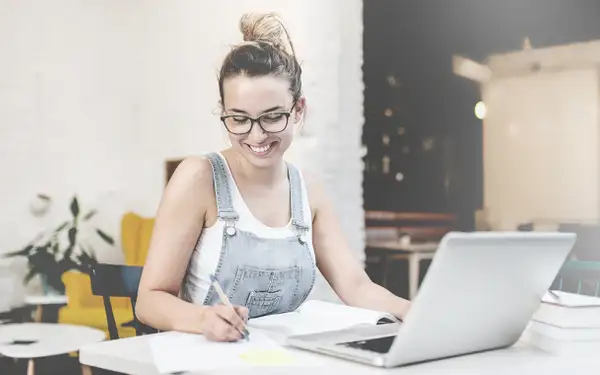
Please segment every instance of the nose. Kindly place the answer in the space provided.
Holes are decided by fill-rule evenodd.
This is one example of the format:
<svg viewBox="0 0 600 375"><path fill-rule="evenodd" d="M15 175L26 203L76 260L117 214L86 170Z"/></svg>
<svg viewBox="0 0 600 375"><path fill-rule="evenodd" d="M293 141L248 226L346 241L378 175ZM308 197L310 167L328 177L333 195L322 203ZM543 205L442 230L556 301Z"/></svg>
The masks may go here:
<svg viewBox="0 0 600 375"><path fill-rule="evenodd" d="M264 132L258 122L255 122L252 128L248 138L254 143L260 143L264 141L268 136L268 134Z"/></svg>

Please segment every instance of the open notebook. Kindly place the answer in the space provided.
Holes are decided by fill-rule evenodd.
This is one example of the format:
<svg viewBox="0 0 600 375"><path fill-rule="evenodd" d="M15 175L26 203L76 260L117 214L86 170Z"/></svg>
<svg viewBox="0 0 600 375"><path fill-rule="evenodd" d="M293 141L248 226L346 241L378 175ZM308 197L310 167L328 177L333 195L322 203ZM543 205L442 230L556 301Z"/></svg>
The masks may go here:
<svg viewBox="0 0 600 375"><path fill-rule="evenodd" d="M295 311L282 314L271 315L263 317L251 319L248 324L251 327L267 330L285 336L312 334L349 328L361 325L372 325L388 323L399 323L398 319L391 315L391 314L339 304L315 300L311 300L306 302Z"/></svg>

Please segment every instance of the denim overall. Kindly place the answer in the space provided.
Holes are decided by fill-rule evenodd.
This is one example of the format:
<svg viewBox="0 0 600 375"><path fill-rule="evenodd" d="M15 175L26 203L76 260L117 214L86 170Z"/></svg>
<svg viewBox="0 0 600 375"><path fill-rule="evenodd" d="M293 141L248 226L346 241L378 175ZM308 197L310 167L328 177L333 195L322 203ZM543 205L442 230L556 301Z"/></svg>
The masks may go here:
<svg viewBox="0 0 600 375"><path fill-rule="evenodd" d="M303 303L315 284L316 268L315 261L307 242L311 240L305 236L310 227L304 222L302 186L298 170L291 164L287 164L291 202L291 223L296 234L287 238L260 238L255 234L236 228L236 222L239 217L233 207L227 168L223 159L215 153L206 155L212 165L214 186L219 220L225 221L220 258L214 274L233 305L247 306L250 318L293 311ZM204 301L204 305L213 305L221 303L218 295L211 285Z"/></svg>

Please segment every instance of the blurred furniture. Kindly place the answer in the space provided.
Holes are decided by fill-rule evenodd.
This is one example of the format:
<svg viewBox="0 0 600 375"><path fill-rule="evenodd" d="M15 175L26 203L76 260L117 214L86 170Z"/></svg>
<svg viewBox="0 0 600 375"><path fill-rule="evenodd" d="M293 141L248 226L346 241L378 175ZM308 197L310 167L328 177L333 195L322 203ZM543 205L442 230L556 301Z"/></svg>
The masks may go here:
<svg viewBox="0 0 600 375"><path fill-rule="evenodd" d="M525 232L534 231L535 228L534 223L530 222L526 223L520 224L517 226L517 230Z"/></svg>
<svg viewBox="0 0 600 375"><path fill-rule="evenodd" d="M154 218L145 218L132 212L124 214L121 224L121 235L122 247L125 259L125 264L135 266L143 266L145 263L149 248L150 242L155 220Z"/></svg>
<svg viewBox="0 0 600 375"><path fill-rule="evenodd" d="M105 333L100 330L88 327L61 324L41 323L23 323L17 324L0 325L0 355L19 360L28 360L28 375L33 375L35 371L35 359L39 358L66 354L79 351L85 345L97 343L105 340ZM91 370L87 365L82 365L82 374L91 375Z"/></svg>
<svg viewBox="0 0 600 375"><path fill-rule="evenodd" d="M387 286L387 279L390 266L389 262L400 260L408 260L409 284L409 300L414 299L417 293L420 277L420 262L425 259L432 260L438 246L437 242L418 244L402 244L401 241L373 241L368 244L369 248L374 252L379 251L383 252L382 259L384 259L384 266L383 285Z"/></svg>
<svg viewBox="0 0 600 375"><path fill-rule="evenodd" d="M69 299L67 305L59 310L59 323L81 325L96 328L104 331L107 336L109 333L102 297L92 294L90 275L77 272L66 272L62 277ZM121 326L133 319L129 299L116 297L112 299L112 305L119 332L122 337L131 336L135 336L135 331L129 327L123 327Z"/></svg>
<svg viewBox="0 0 600 375"><path fill-rule="evenodd" d="M456 216L452 214L440 213L413 213L382 211L367 211L365 215L366 223L366 254L368 263L380 263L383 269L382 286L387 287L389 269L392 262L399 260L406 260L408 265L409 299L414 299L417 293L420 280L420 262L425 259L432 259L442 237L455 228Z"/></svg>
<svg viewBox="0 0 600 375"><path fill-rule="evenodd" d="M91 278L92 293L96 296L101 296L103 300L107 324L111 340L118 339L119 335L112 304L110 298L119 297L123 297L128 298L130 302L133 326L137 335L154 332L156 331L138 321L135 315L135 305L137 297L138 288L143 268L139 266L129 266L105 264L97 264L92 267Z"/></svg>
<svg viewBox="0 0 600 375"><path fill-rule="evenodd" d="M66 288L66 293L69 299L68 304L59 311L59 322L89 326L103 330L106 334L110 334L107 323L103 297L92 294L91 280L88 274L71 271L65 273L62 278ZM141 266L145 263L155 219L143 217L134 213L126 213L123 217L121 223L121 243L126 265ZM130 298L116 296L110 299L112 310L119 337L126 337L135 336L135 329L126 325L134 320Z"/></svg>
<svg viewBox="0 0 600 375"><path fill-rule="evenodd" d="M560 223L557 229L561 232L571 232L577 235L576 241L571 254L578 260L583 261L596 261L600 262L600 226L596 225L579 223Z"/></svg>
<svg viewBox="0 0 600 375"><path fill-rule="evenodd" d="M25 306L20 306L4 312L0 312L0 325L7 324L17 323L30 322L31 320L31 308L27 305L23 305Z"/></svg>
<svg viewBox="0 0 600 375"><path fill-rule="evenodd" d="M560 290L562 291L595 296L600 296L600 262L573 260L568 260L562 267L553 285L554 289Z"/></svg>
<svg viewBox="0 0 600 375"><path fill-rule="evenodd" d="M34 321L39 323L41 322L56 323L58 318L57 315L58 308L67 304L69 298L65 295L28 295L24 297L27 305L35 307Z"/></svg>

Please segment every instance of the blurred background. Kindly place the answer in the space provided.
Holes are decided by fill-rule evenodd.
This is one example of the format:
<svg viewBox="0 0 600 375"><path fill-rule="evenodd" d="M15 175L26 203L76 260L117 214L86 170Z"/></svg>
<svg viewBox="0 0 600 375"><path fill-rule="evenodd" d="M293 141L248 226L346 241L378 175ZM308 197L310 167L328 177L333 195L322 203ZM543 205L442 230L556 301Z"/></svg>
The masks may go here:
<svg viewBox="0 0 600 375"><path fill-rule="evenodd" d="M224 148L226 135L217 115L218 96L217 71L230 45L242 40L237 21L245 11L278 11L287 23L304 71L304 86L309 110L304 130L287 154L289 160L321 177L330 192L351 247L372 278L404 298L414 298L441 237L451 230L544 230L575 231L580 235L571 259L592 262L599 261L600 171L599 125L600 1L586 0L456 0L446 1L354 0L254 1L62 0L0 0L0 200L0 304L1 322L21 319L78 324L108 331L102 297L92 295L87 267L96 262L143 267L156 211L163 189L178 163L185 157ZM128 300L116 300L113 306L121 335L135 335L133 328L121 325L133 319ZM315 298L335 299L322 278ZM596 283L584 284L584 292L597 293ZM69 238L69 229L76 227L76 239Z"/></svg>

